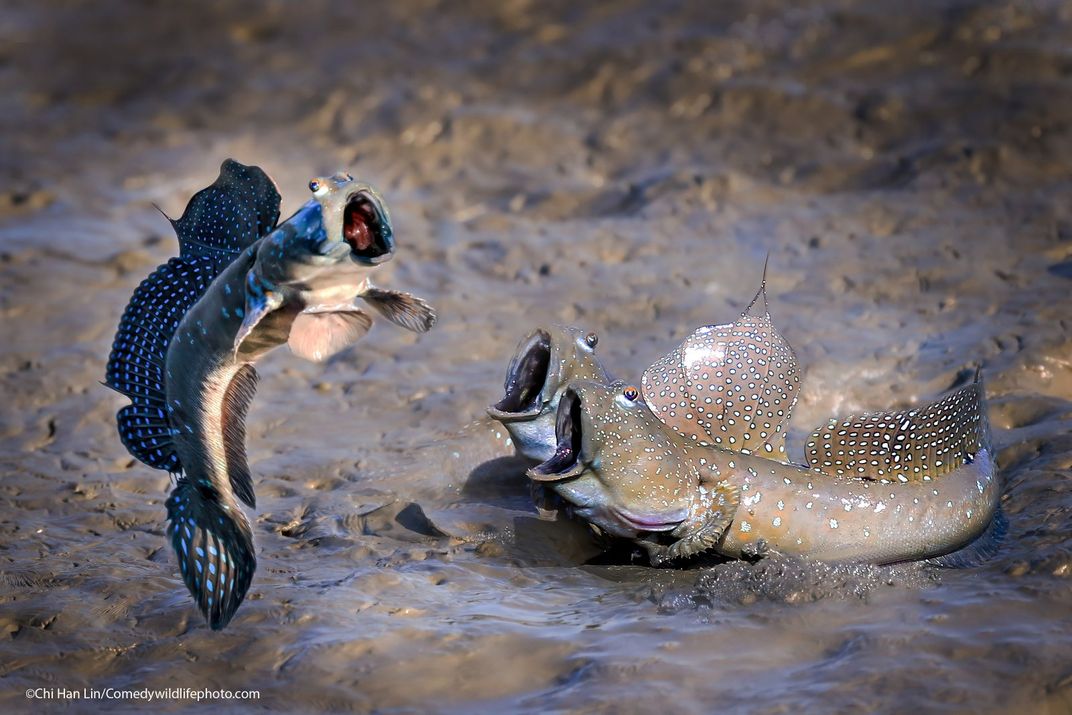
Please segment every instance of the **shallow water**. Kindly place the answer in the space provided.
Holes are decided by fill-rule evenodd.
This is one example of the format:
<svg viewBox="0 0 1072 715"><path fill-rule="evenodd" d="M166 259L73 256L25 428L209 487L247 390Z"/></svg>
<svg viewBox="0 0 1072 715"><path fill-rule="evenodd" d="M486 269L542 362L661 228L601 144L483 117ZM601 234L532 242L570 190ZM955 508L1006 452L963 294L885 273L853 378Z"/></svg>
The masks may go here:
<svg viewBox="0 0 1072 715"><path fill-rule="evenodd" d="M8 3L0 14L0 124L5 140L0 218L0 381L0 702L5 711L30 709L26 687L199 687L261 690L257 708L297 711L484 712L1072 712L1072 204L1072 68L1067 51L1072 14L1064 3L720 3L717 8L637 1L629 4L395 2L390 9L322 2L202 7L108 3ZM600 556L580 525L537 519L522 469L480 415L498 393L508 357L525 331L552 320L598 330L607 367L632 378L697 325L732 320L752 296L768 253L770 310L807 370L789 441L794 456L810 429L831 414L899 406L936 394L977 363L984 367L1011 529L996 559L976 569L837 567L772 559L655 570L632 564L628 548ZM99 385L116 322L134 286L175 248L154 203L173 216L228 156L264 167L280 183L286 216L304 200L308 177L345 167L381 188L395 217L401 250L378 282L425 295L440 309L440 325L420 338L381 324L355 349L319 367L278 351L260 364L261 386L249 418L249 452L259 504L253 518L260 565L249 597L225 632L210 633L192 606L163 537L167 476L134 462L118 443L112 415L125 401ZM239 704L167 700L152 709L215 711ZM139 712L145 703L109 703Z"/></svg>

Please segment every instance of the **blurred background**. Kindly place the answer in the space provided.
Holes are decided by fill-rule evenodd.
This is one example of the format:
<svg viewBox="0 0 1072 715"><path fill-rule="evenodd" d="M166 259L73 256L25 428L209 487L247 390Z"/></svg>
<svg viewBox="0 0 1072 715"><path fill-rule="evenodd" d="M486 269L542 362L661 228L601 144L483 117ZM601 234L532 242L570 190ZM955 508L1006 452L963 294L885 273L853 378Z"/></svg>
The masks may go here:
<svg viewBox="0 0 1072 715"><path fill-rule="evenodd" d="M1072 711L1072 515L1072 322L1072 6L1065 2L390 2L7 2L0 11L0 366L0 602L0 703L24 710L24 687L170 685L262 689L261 708L301 710L489 711L680 712ZM981 568L938 574L908 567L827 569L807 564L714 564L659 571L626 563L592 563L587 535L561 522L537 522L518 465L472 471L496 453L478 421L499 392L509 354L527 330L554 321L598 330L608 368L631 379L698 325L732 321L755 293L766 256L771 312L806 370L789 450L799 460L801 437L830 415L903 406L945 390L963 371L983 366L1006 488L1010 536L998 558ZM249 448L259 499L254 525L261 561L251 596L227 631L211 635L193 611L162 537L167 476L133 462L115 436L113 414L124 402L99 385L116 323L136 284L177 249L157 206L174 217L228 156L264 168L280 184L285 218L308 198L308 179L344 168L381 189L395 219L400 251L378 282L422 294L440 309L440 325L420 339L382 324L355 349L319 367L280 351L260 364L261 388L250 415ZM436 528L410 530L394 515L415 502Z"/></svg>

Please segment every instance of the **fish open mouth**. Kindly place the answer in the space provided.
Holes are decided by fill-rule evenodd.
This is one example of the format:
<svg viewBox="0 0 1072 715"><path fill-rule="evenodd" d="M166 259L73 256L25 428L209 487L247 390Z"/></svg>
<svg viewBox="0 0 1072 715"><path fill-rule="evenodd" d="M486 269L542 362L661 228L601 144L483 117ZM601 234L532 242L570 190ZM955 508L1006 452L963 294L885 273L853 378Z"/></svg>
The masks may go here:
<svg viewBox="0 0 1072 715"><path fill-rule="evenodd" d="M488 409L489 413L493 418L501 421L517 420L536 417L542 410L541 396L547 379L551 356L550 334L543 330L537 330L520 348L507 376L504 397Z"/></svg>
<svg viewBox="0 0 1072 715"><path fill-rule="evenodd" d="M392 230L386 215L375 200L367 192L359 191L349 196L344 209L343 222L343 238L350 247L353 255L362 263L377 264L389 259L394 251L394 244Z"/></svg>
<svg viewBox="0 0 1072 715"><path fill-rule="evenodd" d="M527 476L537 481L558 481L579 475L584 468L580 458L582 439L581 398L571 389L567 389L560 400L556 417L556 449L552 457L530 469Z"/></svg>

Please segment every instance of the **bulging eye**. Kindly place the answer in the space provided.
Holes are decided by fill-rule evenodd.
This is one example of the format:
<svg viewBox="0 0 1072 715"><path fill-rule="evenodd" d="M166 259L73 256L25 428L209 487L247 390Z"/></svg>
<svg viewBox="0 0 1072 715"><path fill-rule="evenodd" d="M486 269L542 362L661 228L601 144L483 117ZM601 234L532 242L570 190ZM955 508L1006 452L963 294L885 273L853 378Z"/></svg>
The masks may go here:
<svg viewBox="0 0 1072 715"><path fill-rule="evenodd" d="M309 190L315 193L321 188L321 183L319 179L314 179L309 182Z"/></svg>
<svg viewBox="0 0 1072 715"><path fill-rule="evenodd" d="M623 389L622 395L631 402L637 400L639 396L639 390L633 386L629 386Z"/></svg>
<svg viewBox="0 0 1072 715"><path fill-rule="evenodd" d="M346 173L345 176L347 180L352 182L354 180L353 176L349 173Z"/></svg>
<svg viewBox="0 0 1072 715"><path fill-rule="evenodd" d="M589 332L584 338L585 342L589 347L593 349L597 346L599 339L597 334L593 332Z"/></svg>

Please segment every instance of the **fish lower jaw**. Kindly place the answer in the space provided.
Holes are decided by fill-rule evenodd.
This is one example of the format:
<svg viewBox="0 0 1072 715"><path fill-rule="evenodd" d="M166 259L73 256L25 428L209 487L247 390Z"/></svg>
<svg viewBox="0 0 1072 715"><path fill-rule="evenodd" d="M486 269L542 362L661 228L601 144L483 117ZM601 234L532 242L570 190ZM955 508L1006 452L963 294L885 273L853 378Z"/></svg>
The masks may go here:
<svg viewBox="0 0 1072 715"><path fill-rule="evenodd" d="M519 453L528 458L543 462L549 459L554 455L557 443L554 436L554 426L545 420L528 419L528 420L500 421L512 438L516 449Z"/></svg>
<svg viewBox="0 0 1072 715"><path fill-rule="evenodd" d="M608 511L623 527L636 533L649 532L667 532L675 530L686 518L684 514L670 514L664 515L650 514L640 515L616 508L612 508Z"/></svg>
<svg viewBox="0 0 1072 715"><path fill-rule="evenodd" d="M339 270L335 268L328 272L304 276L293 286L304 305L332 305L352 302L368 288L368 268L355 268L351 270Z"/></svg>

